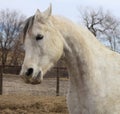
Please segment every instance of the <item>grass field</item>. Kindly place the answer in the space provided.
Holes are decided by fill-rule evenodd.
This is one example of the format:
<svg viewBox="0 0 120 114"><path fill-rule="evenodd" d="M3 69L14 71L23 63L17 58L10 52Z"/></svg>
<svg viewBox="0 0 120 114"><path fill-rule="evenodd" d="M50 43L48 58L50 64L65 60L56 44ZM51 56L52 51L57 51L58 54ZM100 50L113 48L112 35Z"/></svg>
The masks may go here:
<svg viewBox="0 0 120 114"><path fill-rule="evenodd" d="M3 95L5 96L0 96L0 114L68 114L68 110L67 109L65 97L57 97L49 96L51 97L45 96L45 97L25 95L26 96L22 95Z"/></svg>
<svg viewBox="0 0 120 114"><path fill-rule="evenodd" d="M68 114L68 111L66 103L66 98L65 96L67 92L68 84L68 80L64 79L63 78L60 82L60 96L58 97L54 96L56 95L56 80L54 79L45 79L42 84L36 85L25 84L18 76L8 75L4 75L3 86L3 94L4 95L0 96L0 114Z"/></svg>

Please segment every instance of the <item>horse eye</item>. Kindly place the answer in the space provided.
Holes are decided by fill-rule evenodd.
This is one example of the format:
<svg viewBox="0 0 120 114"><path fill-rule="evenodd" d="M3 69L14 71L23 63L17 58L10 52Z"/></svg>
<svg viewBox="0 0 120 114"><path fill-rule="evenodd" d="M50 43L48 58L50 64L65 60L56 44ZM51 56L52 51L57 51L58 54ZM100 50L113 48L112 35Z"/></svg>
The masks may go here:
<svg viewBox="0 0 120 114"><path fill-rule="evenodd" d="M40 34L36 36L36 39L37 41L43 39L44 36Z"/></svg>

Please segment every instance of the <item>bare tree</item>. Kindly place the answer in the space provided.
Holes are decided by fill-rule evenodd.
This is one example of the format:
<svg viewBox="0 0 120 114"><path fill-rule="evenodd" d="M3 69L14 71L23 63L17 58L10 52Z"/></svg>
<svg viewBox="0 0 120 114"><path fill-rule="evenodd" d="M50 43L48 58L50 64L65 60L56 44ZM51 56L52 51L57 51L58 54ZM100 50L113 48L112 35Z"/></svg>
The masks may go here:
<svg viewBox="0 0 120 114"><path fill-rule="evenodd" d="M120 21L116 18L108 11L106 12L102 10L104 9L100 8L96 10L91 8L87 8L82 10L81 9L79 10L80 14L80 18L82 22L98 39L106 40L109 41L110 47L111 49L115 51L117 49L117 45L120 35Z"/></svg>
<svg viewBox="0 0 120 114"><path fill-rule="evenodd" d="M21 38L20 37L16 39L15 42L14 47L13 45L12 50L10 54L11 59L10 60L9 65L20 66L21 66L24 58L24 52L23 45L22 45L20 40Z"/></svg>
<svg viewBox="0 0 120 114"><path fill-rule="evenodd" d="M0 60L1 64L0 69L0 94L2 94L2 76L4 68L5 65L8 57L9 52L12 50L16 42L16 41L18 38L20 32L20 28L22 27L20 27L25 18L25 16L24 16L18 12L14 11L11 11L8 9L4 10L1 10L0 13Z"/></svg>
<svg viewBox="0 0 120 114"><path fill-rule="evenodd" d="M0 41L1 57L1 63L4 68L4 66L7 60L8 55L11 50L15 44L20 32L20 27L25 18L25 16L16 11L11 11L8 9L4 10L1 10L0 13Z"/></svg>

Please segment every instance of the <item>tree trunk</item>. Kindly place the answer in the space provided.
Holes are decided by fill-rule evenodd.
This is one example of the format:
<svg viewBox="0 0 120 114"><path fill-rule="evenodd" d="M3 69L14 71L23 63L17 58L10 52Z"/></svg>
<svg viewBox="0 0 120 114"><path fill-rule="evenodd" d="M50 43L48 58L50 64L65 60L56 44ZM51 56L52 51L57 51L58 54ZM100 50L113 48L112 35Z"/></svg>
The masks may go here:
<svg viewBox="0 0 120 114"><path fill-rule="evenodd" d="M0 95L2 95L3 82L3 69L1 64L0 71Z"/></svg>

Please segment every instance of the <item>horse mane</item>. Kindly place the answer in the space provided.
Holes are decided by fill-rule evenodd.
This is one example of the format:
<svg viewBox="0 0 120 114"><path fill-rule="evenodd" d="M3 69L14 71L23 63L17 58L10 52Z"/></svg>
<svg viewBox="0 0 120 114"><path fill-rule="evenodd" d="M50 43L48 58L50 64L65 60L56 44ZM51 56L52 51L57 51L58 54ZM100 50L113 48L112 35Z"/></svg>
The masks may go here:
<svg viewBox="0 0 120 114"><path fill-rule="evenodd" d="M32 27L34 22L34 18L35 16L34 15L30 17L25 21L25 25L23 29L23 40L24 42L27 32L29 32L29 31Z"/></svg>

